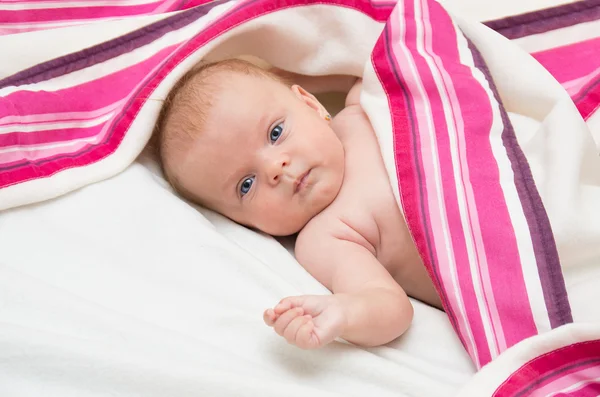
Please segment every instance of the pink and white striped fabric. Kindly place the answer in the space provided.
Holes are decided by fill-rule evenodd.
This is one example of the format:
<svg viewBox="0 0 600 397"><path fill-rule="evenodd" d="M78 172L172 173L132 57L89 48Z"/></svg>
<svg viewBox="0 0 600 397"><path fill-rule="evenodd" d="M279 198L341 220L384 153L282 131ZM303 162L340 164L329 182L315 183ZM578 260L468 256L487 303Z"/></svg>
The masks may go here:
<svg viewBox="0 0 600 397"><path fill-rule="evenodd" d="M376 130L391 184L418 249L442 299L447 314L457 334L478 369L515 350L567 328L576 330L564 278L564 264L575 251L577 260L600 260L595 219L600 217L593 199L600 196L597 150L591 149L594 112L598 107L598 59L583 55L596 52L599 34L584 29L600 21L598 1L574 5L568 28L582 28L586 35L558 47L549 30L542 31L552 44L539 44L540 31L529 17L512 20L535 27L512 36L554 74L563 87L527 54L481 25L451 15L434 0L401 0L396 3L377 0L290 0L284 1L250 0L242 1L160 1L96 2L89 8L82 2L0 2L0 51L15 63L0 67L0 210L51 199L116 174L130 165L147 144L162 101L178 78L204 57L213 60L240 55L256 55L278 66L304 73L351 73L364 75L363 106ZM556 350L533 349L539 357L503 377L507 382L485 395L539 395L576 394L593 391L599 363L587 360L598 344L590 337L584 343L575 338ZM67 34L75 41L64 44L65 51L44 49L45 43L63 40ZM488 23L509 38L512 24ZM577 54L577 67L566 68L565 54ZM570 228L587 219L584 238ZM10 33L78 24L69 28L19 34ZM311 35L285 35L291 25ZM41 51L33 54L22 46L25 42ZM535 384L532 373L548 378ZM572 135L559 134L568 128ZM568 367L573 360L581 365Z"/></svg>
<svg viewBox="0 0 600 397"><path fill-rule="evenodd" d="M567 4L553 8L487 22L488 26L512 40L529 52L563 85L576 104L584 119L589 119L597 109L600 102L600 39L600 0L586 0Z"/></svg>
<svg viewBox="0 0 600 397"><path fill-rule="evenodd" d="M57 28L87 23L91 20L103 21L141 15L151 15L187 9L208 3L214 3L220 1L202 0L103 0L97 1L75 0L58 1L50 0L1 0L0 5L0 35L4 35Z"/></svg>
<svg viewBox="0 0 600 397"><path fill-rule="evenodd" d="M460 397L478 396L511 397L529 396L534 397L588 397L600 395L600 335L597 329L571 324L544 335L526 341L505 354L478 373L468 385L459 393Z"/></svg>
<svg viewBox="0 0 600 397"><path fill-rule="evenodd" d="M375 69L388 95L393 113L395 162L401 200L409 227L445 305L446 311L466 348L478 367L483 366L507 348L524 339L572 321L557 254L548 220L525 159L517 143L511 123L500 101L493 81L479 52L460 31L440 4L433 2L400 2L391 16L398 24L389 23L372 53ZM518 233L516 225L528 228L529 233Z"/></svg>

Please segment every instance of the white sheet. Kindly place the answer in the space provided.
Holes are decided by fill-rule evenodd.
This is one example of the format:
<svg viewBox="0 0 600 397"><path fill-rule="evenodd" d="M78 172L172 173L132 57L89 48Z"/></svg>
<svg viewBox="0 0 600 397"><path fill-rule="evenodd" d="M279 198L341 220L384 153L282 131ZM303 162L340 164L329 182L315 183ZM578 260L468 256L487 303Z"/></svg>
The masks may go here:
<svg viewBox="0 0 600 397"><path fill-rule="evenodd" d="M416 302L415 320L410 332L390 346L366 350L339 343L319 351L303 351L289 345L262 323L262 311L286 295L302 293L326 293L325 289L309 276L276 240L256 234L213 213L197 210L174 196L163 181L137 162L119 176L52 201L0 213L0 396L184 396L188 395L317 396L430 396L451 395L470 378L474 370L443 313Z"/></svg>
<svg viewBox="0 0 600 397"><path fill-rule="evenodd" d="M163 181L138 162L118 176L52 201L0 213L0 396L212 396L370 396L452 396L475 372L443 312L415 302L415 321L407 334L389 346L366 350L338 343L319 351L304 352L287 344L262 323L262 311L286 295L327 291L307 274L281 245L269 237L257 235L209 211L199 211L174 196ZM600 321L598 310L588 301L599 294L600 270L595 263L576 263L564 274L577 321ZM586 271L596 265L597 273Z"/></svg>

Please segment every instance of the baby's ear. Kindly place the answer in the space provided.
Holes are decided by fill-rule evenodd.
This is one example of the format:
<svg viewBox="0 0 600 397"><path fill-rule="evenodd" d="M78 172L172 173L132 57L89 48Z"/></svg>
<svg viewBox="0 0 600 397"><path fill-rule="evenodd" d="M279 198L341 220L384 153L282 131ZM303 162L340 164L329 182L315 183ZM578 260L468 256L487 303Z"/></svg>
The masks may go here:
<svg viewBox="0 0 600 397"><path fill-rule="evenodd" d="M291 89L295 96L302 101L311 108L315 110L320 116L324 118L328 113L327 111L314 95L313 95L300 86L298 85L292 85Z"/></svg>

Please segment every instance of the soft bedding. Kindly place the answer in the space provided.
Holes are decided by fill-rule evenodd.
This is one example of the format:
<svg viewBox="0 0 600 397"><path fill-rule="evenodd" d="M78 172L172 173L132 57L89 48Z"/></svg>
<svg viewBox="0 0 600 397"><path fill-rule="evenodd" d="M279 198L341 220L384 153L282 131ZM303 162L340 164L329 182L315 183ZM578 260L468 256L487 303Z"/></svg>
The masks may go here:
<svg viewBox="0 0 600 397"><path fill-rule="evenodd" d="M599 300L600 266L600 161L593 137L598 135L598 58L579 56L576 69L563 61L566 56L595 53L600 2L577 2L549 10L485 22L499 34L466 16L458 2L410 1L292 1L282 2L139 2L112 7L98 4L83 10L71 2L55 3L42 12L3 2L0 54L11 61L0 64L0 288L2 295L0 338L0 389L7 395L301 395L500 395L594 395L600 374L600 315L593 303ZM151 158L139 157L150 137L162 101L178 78L196 63L244 55L255 56L281 68L304 74L346 73L364 77L361 102L377 134L391 184L420 253L443 300L446 314L416 302L415 322L407 334L387 347L360 349L340 342L317 352L302 352L275 338L261 322L260 312L282 296L300 293L327 293L276 240L252 232L178 198L165 183Z"/></svg>
<svg viewBox="0 0 600 397"><path fill-rule="evenodd" d="M288 345L262 324L263 308L287 294L326 292L276 241L239 227L213 213L198 211L173 195L163 181L138 162L119 175L56 200L12 210L2 215L2 260L0 283L2 294L2 325L0 329L0 388L3 396L103 396L107 395L184 396L299 396L308 393L316 396L379 395L442 395L466 382L474 370L462 349L442 312L417 304L418 317L406 337L388 346L367 351L340 344L321 351L305 352ZM35 242L35 249L26 248Z"/></svg>

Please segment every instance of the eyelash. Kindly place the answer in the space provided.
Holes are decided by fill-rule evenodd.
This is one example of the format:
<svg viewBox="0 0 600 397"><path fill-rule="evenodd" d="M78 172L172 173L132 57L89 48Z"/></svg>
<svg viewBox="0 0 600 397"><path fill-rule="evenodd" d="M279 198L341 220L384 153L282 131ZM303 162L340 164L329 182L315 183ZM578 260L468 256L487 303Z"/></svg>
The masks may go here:
<svg viewBox="0 0 600 397"><path fill-rule="evenodd" d="M268 133L268 137L269 141L273 144L274 143L280 139L284 132L284 123L282 122L277 123L273 128L272 127ZM279 134L275 139L274 141L272 138L272 134L277 128L279 132L277 133Z"/></svg>
<svg viewBox="0 0 600 397"><path fill-rule="evenodd" d="M241 197L244 197L248 192L249 194L250 190L252 187L253 186L255 177L253 176L249 177L245 177L242 181L238 188L238 192L239 192ZM242 187L243 189L244 183L248 180L252 180L252 182L250 185L250 186L246 192L242 192Z"/></svg>
<svg viewBox="0 0 600 397"><path fill-rule="evenodd" d="M273 127L273 128L269 130L268 134L268 138L271 144L275 143L280 139L284 132L284 122L280 122ZM239 193L242 198L249 193L253 186L255 178L255 175L250 177L245 177L240 184L238 188ZM243 189L244 183L249 180L253 181L252 182L246 192L242 192L242 187ZM272 140L272 134L277 128L279 132L277 136Z"/></svg>

